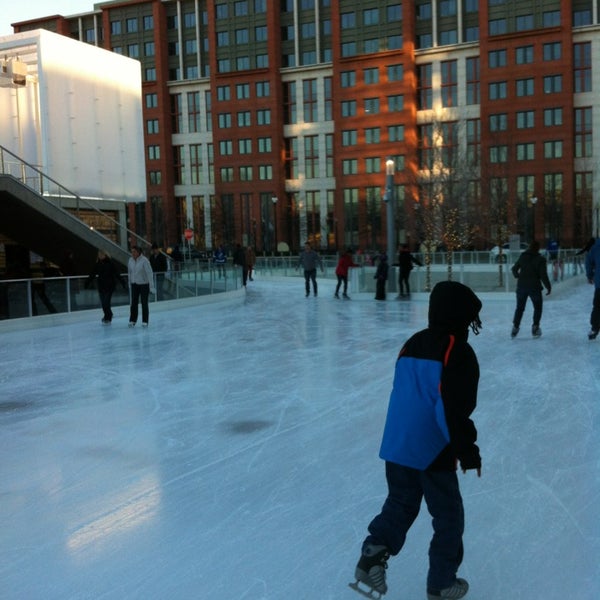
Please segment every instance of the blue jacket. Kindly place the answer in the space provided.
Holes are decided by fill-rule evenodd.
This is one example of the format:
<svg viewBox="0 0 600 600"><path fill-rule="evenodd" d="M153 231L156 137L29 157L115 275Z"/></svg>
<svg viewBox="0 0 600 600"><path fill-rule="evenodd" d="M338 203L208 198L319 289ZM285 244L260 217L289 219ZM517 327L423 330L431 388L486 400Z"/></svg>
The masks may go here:
<svg viewBox="0 0 600 600"><path fill-rule="evenodd" d="M463 469L476 469L482 465L476 441L477 431L470 417L476 406L479 369L477 358L468 341L468 328L472 321L480 325L478 317L481 303L466 285L461 287L469 292L462 292L457 282L442 282L435 287L430 300L429 327L413 335L402 348L396 363L394 381L379 456L387 461L420 470L455 470L458 459ZM436 288L443 290L436 294Z"/></svg>
<svg viewBox="0 0 600 600"><path fill-rule="evenodd" d="M595 288L600 288L600 238L597 238L593 246L591 247L586 256L586 275L589 281L593 281Z"/></svg>

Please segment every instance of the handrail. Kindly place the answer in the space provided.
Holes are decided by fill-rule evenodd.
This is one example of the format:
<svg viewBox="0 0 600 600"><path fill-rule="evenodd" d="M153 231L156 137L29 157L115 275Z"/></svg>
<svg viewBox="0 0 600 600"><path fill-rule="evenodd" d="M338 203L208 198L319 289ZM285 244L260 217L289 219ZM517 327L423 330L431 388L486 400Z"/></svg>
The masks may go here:
<svg viewBox="0 0 600 600"><path fill-rule="evenodd" d="M150 247L151 243L101 210L91 202L75 193L44 173L37 167L27 162L0 144L0 174L12 176L45 199L51 202L56 198L67 198L75 200L75 211L78 219L82 221L79 216L80 203L114 225L119 230L125 231L130 236L136 239L141 245ZM19 175L15 175L10 168L10 164L14 164ZM5 161L5 153L13 158L15 162ZM34 182L39 180L39 188L29 183L29 181ZM27 168L37 175L36 177L28 175ZM59 208L63 209L59 202L52 202ZM100 231L95 232L107 239ZM51 190L53 185L57 190Z"/></svg>

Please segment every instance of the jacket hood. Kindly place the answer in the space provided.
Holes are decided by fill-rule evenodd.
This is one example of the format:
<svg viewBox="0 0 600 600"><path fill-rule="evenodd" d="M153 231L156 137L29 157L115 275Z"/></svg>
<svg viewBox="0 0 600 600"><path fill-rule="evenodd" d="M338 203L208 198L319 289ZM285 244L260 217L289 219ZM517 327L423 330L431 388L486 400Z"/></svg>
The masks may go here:
<svg viewBox="0 0 600 600"><path fill-rule="evenodd" d="M470 288L458 282L450 281L438 282L431 293L429 304L429 328L446 333L453 334L461 338L467 339L469 326L476 335L481 325L479 314L482 307L481 301Z"/></svg>

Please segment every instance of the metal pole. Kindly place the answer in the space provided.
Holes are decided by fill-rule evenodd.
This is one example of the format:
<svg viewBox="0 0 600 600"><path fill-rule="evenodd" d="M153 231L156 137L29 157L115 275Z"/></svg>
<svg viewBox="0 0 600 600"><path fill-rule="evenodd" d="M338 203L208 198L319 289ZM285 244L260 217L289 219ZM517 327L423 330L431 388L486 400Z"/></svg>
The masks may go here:
<svg viewBox="0 0 600 600"><path fill-rule="evenodd" d="M394 260L396 249L394 227L394 180L395 164L393 159L389 158L386 161L386 183L384 199L387 205L387 248L388 260L391 265Z"/></svg>

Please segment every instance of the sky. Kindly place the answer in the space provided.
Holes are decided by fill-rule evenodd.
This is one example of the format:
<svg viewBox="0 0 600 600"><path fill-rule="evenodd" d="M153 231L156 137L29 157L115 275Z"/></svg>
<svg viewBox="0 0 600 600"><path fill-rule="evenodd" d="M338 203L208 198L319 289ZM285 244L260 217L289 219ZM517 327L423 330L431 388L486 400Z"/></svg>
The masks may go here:
<svg viewBox="0 0 600 600"><path fill-rule="evenodd" d="M46 0L27 0L27 2L21 2L7 1L2 3L2 8L0 11L0 36L13 34L13 29L10 23L56 14L67 16L93 10L94 0L53 0L51 3Z"/></svg>

